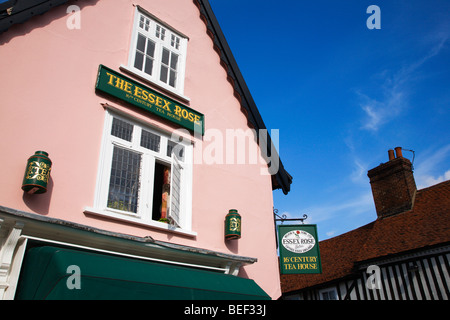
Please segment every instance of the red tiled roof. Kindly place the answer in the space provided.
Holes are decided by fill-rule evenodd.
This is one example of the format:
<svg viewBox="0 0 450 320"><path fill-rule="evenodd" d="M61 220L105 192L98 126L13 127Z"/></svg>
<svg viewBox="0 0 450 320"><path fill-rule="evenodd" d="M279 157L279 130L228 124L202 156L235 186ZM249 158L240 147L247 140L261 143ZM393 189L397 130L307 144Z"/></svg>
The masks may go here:
<svg viewBox="0 0 450 320"><path fill-rule="evenodd" d="M359 228L336 237L319 242L322 265L322 274L281 275L281 282L282 292L288 292L298 290L344 277L352 273L355 263L408 251L436 245L450 241L450 180L424 189L418 190L415 197L414 205L412 209L396 215L380 219Z"/></svg>

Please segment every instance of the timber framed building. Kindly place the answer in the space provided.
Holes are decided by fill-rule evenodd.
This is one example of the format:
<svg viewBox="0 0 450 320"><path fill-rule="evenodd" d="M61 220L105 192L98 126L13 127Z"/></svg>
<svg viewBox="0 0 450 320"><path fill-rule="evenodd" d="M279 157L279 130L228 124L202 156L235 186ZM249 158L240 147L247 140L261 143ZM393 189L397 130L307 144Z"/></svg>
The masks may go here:
<svg viewBox="0 0 450 320"><path fill-rule="evenodd" d="M320 300L448 300L450 296L449 290L450 284L450 180L420 190L416 189L411 162L402 156L401 148L396 148L396 158L393 150L389 150L389 161L373 169L368 171L377 214L377 220L359 228L333 238L321 241L320 246L323 273L315 275L282 275L283 299Z"/></svg>

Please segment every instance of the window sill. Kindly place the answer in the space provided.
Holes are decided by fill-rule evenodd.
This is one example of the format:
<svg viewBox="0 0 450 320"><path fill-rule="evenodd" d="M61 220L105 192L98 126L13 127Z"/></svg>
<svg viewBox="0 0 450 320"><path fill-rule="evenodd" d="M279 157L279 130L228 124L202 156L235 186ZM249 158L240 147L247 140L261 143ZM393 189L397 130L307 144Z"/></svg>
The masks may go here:
<svg viewBox="0 0 450 320"><path fill-rule="evenodd" d="M108 218L112 220L124 221L130 223L138 225L152 228L169 232L186 236L195 237L197 236L197 233L189 230L184 229L169 225L169 224L156 221L145 221L137 217L120 213L113 211L109 211L97 209L90 207L84 207L84 213L86 214L100 216L104 218Z"/></svg>
<svg viewBox="0 0 450 320"><path fill-rule="evenodd" d="M166 93L171 95L185 103L189 103L191 99L178 92L171 87L162 83L158 83L148 78L145 73L141 72L138 71L125 65L120 65L119 68L120 70L125 72L137 78L147 84L149 84Z"/></svg>

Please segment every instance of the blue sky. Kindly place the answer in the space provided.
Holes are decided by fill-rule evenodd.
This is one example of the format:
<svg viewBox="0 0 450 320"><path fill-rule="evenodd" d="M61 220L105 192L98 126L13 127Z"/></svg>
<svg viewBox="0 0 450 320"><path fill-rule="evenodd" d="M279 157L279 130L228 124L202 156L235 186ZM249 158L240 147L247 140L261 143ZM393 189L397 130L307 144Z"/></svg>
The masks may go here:
<svg viewBox="0 0 450 320"><path fill-rule="evenodd" d="M413 0L409 1L381 0L312 1L290 0L209 0L268 129L279 129L280 143L279 150L284 166L294 178L290 193L286 196L280 191L274 191L274 204L280 213L292 218L308 214L306 223L317 224L320 240L333 237L374 221L376 217L367 171L388 160L387 150L398 146L415 151L414 172L418 188L423 188L450 178L450 0ZM380 7L381 29L368 29L366 23L371 14L365 13L370 4ZM412 161L413 152L403 151L403 155Z"/></svg>

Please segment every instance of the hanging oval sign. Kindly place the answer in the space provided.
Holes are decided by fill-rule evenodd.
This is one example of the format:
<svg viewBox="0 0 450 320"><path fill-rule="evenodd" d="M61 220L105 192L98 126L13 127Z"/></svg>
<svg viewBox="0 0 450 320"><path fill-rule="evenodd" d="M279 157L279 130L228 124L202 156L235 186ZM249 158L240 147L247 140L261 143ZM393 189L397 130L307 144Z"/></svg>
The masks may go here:
<svg viewBox="0 0 450 320"><path fill-rule="evenodd" d="M292 230L284 235L282 239L282 243L285 248L290 251L296 253L303 253L307 252L313 248L316 242L314 237L309 233L305 231L301 230Z"/></svg>

